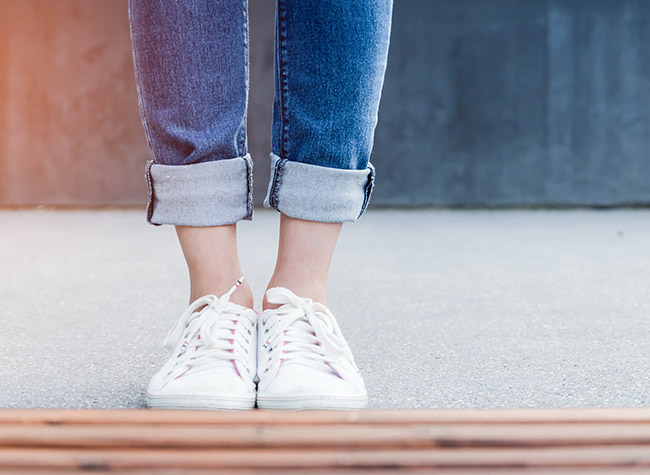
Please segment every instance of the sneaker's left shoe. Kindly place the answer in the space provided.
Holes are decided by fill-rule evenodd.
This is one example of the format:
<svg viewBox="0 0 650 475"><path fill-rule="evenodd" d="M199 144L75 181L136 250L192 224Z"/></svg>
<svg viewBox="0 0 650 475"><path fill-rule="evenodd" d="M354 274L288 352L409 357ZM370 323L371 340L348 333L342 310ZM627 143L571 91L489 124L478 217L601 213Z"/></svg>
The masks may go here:
<svg viewBox="0 0 650 475"><path fill-rule="evenodd" d="M281 304L278 308L264 311L258 321L258 385L257 404L259 408L278 409L361 409L367 405L367 394L364 383L350 350L333 315L327 307L310 299L299 297L286 288L277 287L268 290L266 295L268 303Z"/></svg>
<svg viewBox="0 0 650 475"><path fill-rule="evenodd" d="M252 309L230 302L229 298L242 282L243 276L224 296L206 295L192 303L166 337L164 345L173 352L164 366L152 379L147 389L147 404L150 408L241 410L255 407L256 339L257 313Z"/></svg>

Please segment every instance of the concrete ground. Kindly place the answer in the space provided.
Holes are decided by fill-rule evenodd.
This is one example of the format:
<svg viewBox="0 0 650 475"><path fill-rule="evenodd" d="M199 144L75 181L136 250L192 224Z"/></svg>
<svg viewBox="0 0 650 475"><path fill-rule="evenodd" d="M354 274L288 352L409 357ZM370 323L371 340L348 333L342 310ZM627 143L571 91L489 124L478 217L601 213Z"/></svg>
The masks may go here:
<svg viewBox="0 0 650 475"><path fill-rule="evenodd" d="M345 225L332 268L329 299L366 380L372 408L486 408L509 407L650 406L650 210L504 210L500 211L370 210L358 223ZM143 210L91 211L18 211L0 210L0 407L142 407L147 382L167 356L160 344L166 332L185 307L188 281L173 228L146 225ZM279 216L273 211L256 209L254 221L240 224L241 258L259 302L273 265Z"/></svg>

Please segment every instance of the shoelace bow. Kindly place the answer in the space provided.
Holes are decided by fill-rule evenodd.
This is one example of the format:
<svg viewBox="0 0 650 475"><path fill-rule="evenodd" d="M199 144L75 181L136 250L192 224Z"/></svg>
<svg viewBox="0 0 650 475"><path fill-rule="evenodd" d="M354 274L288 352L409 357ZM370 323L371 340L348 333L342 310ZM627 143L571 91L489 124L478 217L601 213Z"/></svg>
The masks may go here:
<svg viewBox="0 0 650 475"><path fill-rule="evenodd" d="M248 350L237 336L243 333L236 331L238 325L242 325L245 333L244 340L246 345L252 337L252 322L245 316L240 314L241 308L230 301L230 297L244 280L242 276L229 291L220 297L213 295L206 295L196 300L189 306L175 325L169 331L163 343L166 348L174 350L182 337L184 342L179 351L176 367L183 365L193 367L201 365L220 366L233 362L239 374L238 362L249 372L247 354ZM204 305L200 312L195 311Z"/></svg>
<svg viewBox="0 0 650 475"><path fill-rule="evenodd" d="M284 362L297 362L308 365L317 369L323 369L324 364L341 377L339 364L343 360L347 360L356 371L358 371L349 348L333 315L327 307L310 299L298 297L292 292L284 288L272 288L267 293L267 302L282 305L266 320L274 320L265 330L270 336L263 347L270 348L270 357L268 361L268 368L272 367L278 359Z"/></svg>

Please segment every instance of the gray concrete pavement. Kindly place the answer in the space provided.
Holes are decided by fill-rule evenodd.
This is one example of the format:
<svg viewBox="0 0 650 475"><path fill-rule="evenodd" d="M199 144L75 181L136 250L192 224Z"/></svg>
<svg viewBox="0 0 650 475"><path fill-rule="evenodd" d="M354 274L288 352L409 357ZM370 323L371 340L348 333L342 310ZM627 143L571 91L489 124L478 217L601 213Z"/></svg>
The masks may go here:
<svg viewBox="0 0 650 475"><path fill-rule="evenodd" d="M449 408L635 406L650 405L650 210L490 211L370 210L358 223L345 225L334 261L330 285L330 302L367 381L372 408ZM172 227L147 226L143 211L4 211L0 213L0 407L140 407L147 381L167 356L160 344L166 332L185 307L188 284L186 272ZM274 262L278 217L274 211L256 209L254 221L240 224L240 243L243 266L259 301Z"/></svg>

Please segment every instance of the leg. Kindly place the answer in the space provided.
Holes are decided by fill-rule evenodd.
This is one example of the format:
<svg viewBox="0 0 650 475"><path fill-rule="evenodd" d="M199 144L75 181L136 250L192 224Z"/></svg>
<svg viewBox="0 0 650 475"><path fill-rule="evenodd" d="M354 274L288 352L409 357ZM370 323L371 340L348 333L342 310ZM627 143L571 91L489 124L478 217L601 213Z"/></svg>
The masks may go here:
<svg viewBox="0 0 650 475"><path fill-rule="evenodd" d="M147 389L147 403L150 407L186 409L249 409L255 406L255 332L258 314L252 309L253 299L247 283L238 280L242 273L237 253L236 222L252 216L252 162L247 152L246 117L248 86L247 0L130 0L129 5L134 64L142 119L153 158L146 167L149 196L147 219L150 224L174 224L188 266L191 284L190 305L167 335L165 346L172 352L166 363L152 378Z"/></svg>
<svg viewBox="0 0 650 475"><path fill-rule="evenodd" d="M301 220L282 214L280 225L280 236L277 260L274 273L267 287L285 287L300 295L326 305L327 301L326 290L331 259L342 225L341 223L329 223ZM277 306L270 304L265 300L263 305L265 309Z"/></svg>
<svg viewBox="0 0 650 475"><path fill-rule="evenodd" d="M177 233L189 271L191 289L190 294L190 303L203 296L208 294L223 295L243 273L238 257L236 237L236 224L212 227L198 227L176 226ZM253 307L253 297L248 283L244 281L239 291L233 294L230 301L249 308Z"/></svg>
<svg viewBox="0 0 650 475"><path fill-rule="evenodd" d="M330 260L343 222L357 220L366 208L374 183L374 168L369 162L387 58L392 8L392 0L277 0L276 27L275 89L272 134L272 174L265 204L282 212L278 260L269 287L282 285L322 303L326 301L325 289Z"/></svg>
<svg viewBox="0 0 650 475"><path fill-rule="evenodd" d="M334 317L326 305L326 283L331 259L343 222L357 220L366 208L374 182L374 169L369 161L387 55L391 15L391 0L277 0L276 21L276 76L272 138L272 175L265 203L281 212L280 240L276 267L265 297L264 310L259 321L258 372L259 378L257 402L259 408L292 409L359 409L367 404L367 392L351 352Z"/></svg>
<svg viewBox="0 0 650 475"><path fill-rule="evenodd" d="M186 2L141 0L130 0L129 7L133 55L141 114L153 160L147 164L146 173L149 186L148 222L152 224L174 224L188 265L191 282L191 301L208 293L223 294L241 274L237 253L235 223L241 219L250 219L252 214L252 162L247 152L246 115L248 88L248 54L247 5L245 0L194 0ZM233 300L252 307L252 296L245 282L243 289L233 295Z"/></svg>

